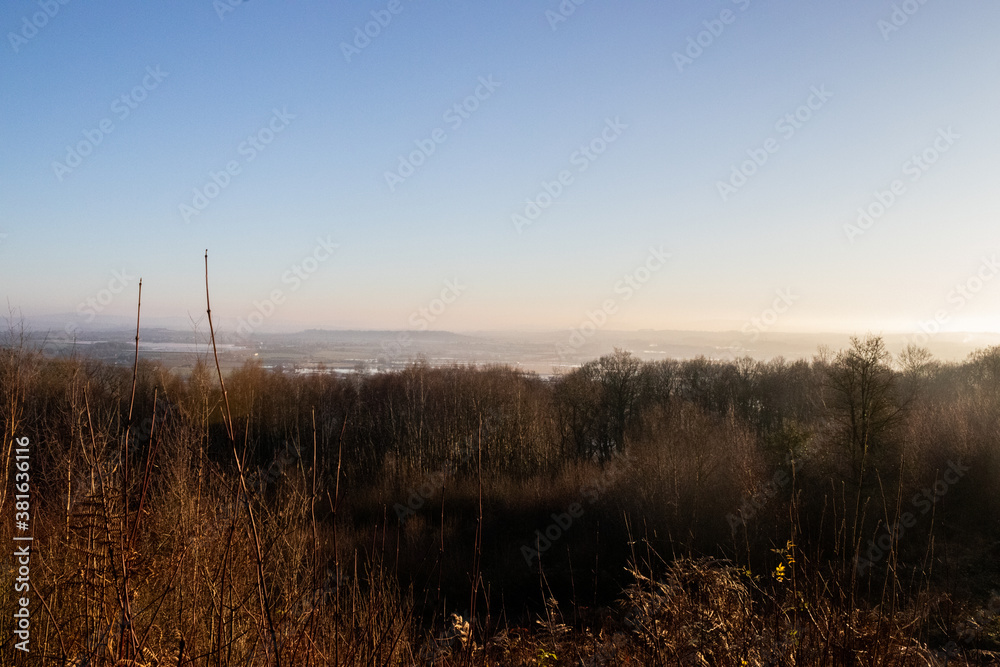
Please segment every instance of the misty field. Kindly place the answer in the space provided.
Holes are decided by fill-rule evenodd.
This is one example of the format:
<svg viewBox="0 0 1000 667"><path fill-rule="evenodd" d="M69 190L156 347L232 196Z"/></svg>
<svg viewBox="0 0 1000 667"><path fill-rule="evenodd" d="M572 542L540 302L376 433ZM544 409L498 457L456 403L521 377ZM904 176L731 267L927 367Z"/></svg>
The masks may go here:
<svg viewBox="0 0 1000 667"><path fill-rule="evenodd" d="M3 540L18 547L15 509L30 506L30 590L15 593L18 563L10 558L3 581L3 664L26 665L681 665L1000 665L1000 346L981 350L961 363L944 365L917 347L893 355L878 336L858 337L843 351L822 350L810 361L696 360L644 362L621 350L549 380L502 366L435 368L419 361L389 374L297 375L248 363L220 380L212 357L201 359L187 377L140 359L134 368L40 354L15 328L0 349L0 415L3 431ZM15 649L19 597L29 594L30 652ZM20 457L30 462L30 502L14 483Z"/></svg>

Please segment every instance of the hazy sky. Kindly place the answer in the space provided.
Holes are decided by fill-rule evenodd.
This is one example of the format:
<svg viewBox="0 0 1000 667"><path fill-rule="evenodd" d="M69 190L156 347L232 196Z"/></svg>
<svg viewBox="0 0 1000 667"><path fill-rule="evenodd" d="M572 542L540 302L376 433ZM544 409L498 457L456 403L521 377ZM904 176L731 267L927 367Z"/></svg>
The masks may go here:
<svg viewBox="0 0 1000 667"><path fill-rule="evenodd" d="M569 329L589 320L612 329L913 330L937 316L943 330L1000 330L997 158L1000 153L1000 6L996 2L642 1L345 2L201 0L178 3L86 3L79 0L7 1L0 10L4 41L0 58L0 296L28 316L67 312L67 325L133 314L137 277L142 276L145 317L199 317L204 310L203 252L210 251L213 315L229 330L241 319L262 330L278 327L486 329Z"/></svg>

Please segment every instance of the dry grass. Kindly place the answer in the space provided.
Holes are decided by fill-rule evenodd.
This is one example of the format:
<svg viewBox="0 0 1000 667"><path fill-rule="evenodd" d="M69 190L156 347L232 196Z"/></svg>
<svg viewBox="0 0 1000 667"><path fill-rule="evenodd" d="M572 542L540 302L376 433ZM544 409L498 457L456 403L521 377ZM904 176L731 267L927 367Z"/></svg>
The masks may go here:
<svg viewBox="0 0 1000 667"><path fill-rule="evenodd" d="M299 382L250 368L229 378L233 412L224 411L225 397L202 366L186 382L140 362L128 372L74 360L48 360L22 347L0 347L0 406L7 459L16 434L31 433L33 449L32 654L26 657L3 643L0 665L231 667L238 665L675 665L753 667L776 665L905 667L996 664L1000 640L1000 531L994 533L998 432L995 399L969 393L909 416L891 450L899 469L880 461L877 493L851 486L841 477L835 433L805 413L794 416L803 426L761 434L746 415L711 407L719 391L654 404L634 422L623 461L601 460L561 444L547 387L498 371L410 369L397 377ZM853 567L859 541L880 535L951 456L969 457L975 468L861 580ZM725 519L775 474L770 446L792 432L809 463L735 532ZM532 567L526 566L519 547L576 502L584 510ZM5 638L11 637L13 570L2 578ZM421 501L403 522L394 508L416 492ZM291 411L296 400L309 405L310 421ZM11 540L12 525L1 523L0 539ZM507 406L490 414L486 396ZM424 379L443 393L420 393ZM476 457L465 449L475 434ZM430 430L438 440L423 451Z"/></svg>

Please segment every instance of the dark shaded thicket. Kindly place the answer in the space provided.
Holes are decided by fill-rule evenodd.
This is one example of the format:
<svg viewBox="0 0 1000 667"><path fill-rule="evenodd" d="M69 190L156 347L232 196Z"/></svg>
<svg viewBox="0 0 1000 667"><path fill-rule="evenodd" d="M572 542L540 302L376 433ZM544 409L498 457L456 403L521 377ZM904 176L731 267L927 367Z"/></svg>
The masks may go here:
<svg viewBox="0 0 1000 667"><path fill-rule="evenodd" d="M851 348L808 361L691 359L644 362L621 350L549 381L505 366L436 368L420 361L391 374L299 375L247 364L225 378L235 442L248 494L241 492L215 371L203 359L186 378L140 359L133 380L133 370L92 362L83 357L45 358L15 329L0 349L0 415L5 476L12 481L16 438L30 439L33 534L31 656L12 649L13 591L4 596L3 653L24 664L344 665L401 664L931 664L935 648L975 664L1000 638L1000 567L1000 346L978 351L961 364L940 363L916 347L893 357L879 337L853 338ZM11 486L0 497L4 517L14 513ZM259 545L265 590L253 565Z"/></svg>

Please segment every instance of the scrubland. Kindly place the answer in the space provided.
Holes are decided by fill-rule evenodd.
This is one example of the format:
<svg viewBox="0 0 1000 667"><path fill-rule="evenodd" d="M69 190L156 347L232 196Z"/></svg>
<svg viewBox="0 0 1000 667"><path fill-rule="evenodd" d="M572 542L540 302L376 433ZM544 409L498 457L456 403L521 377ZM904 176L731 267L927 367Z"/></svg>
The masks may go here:
<svg viewBox="0 0 1000 667"><path fill-rule="evenodd" d="M961 363L939 363L919 347L892 354L877 336L858 337L843 351L821 350L811 361L693 360L644 362L621 350L549 381L505 367L431 367L421 361L392 373L296 376L248 364L220 380L209 356L185 378L140 358L134 368L109 366L80 357L46 358L13 329L0 350L0 413L5 471L2 539L14 543L14 454L19 437L31 441L31 653L14 649L15 563L8 559L4 587L2 665L723 665L1000 665L1000 347L981 350Z"/></svg>

